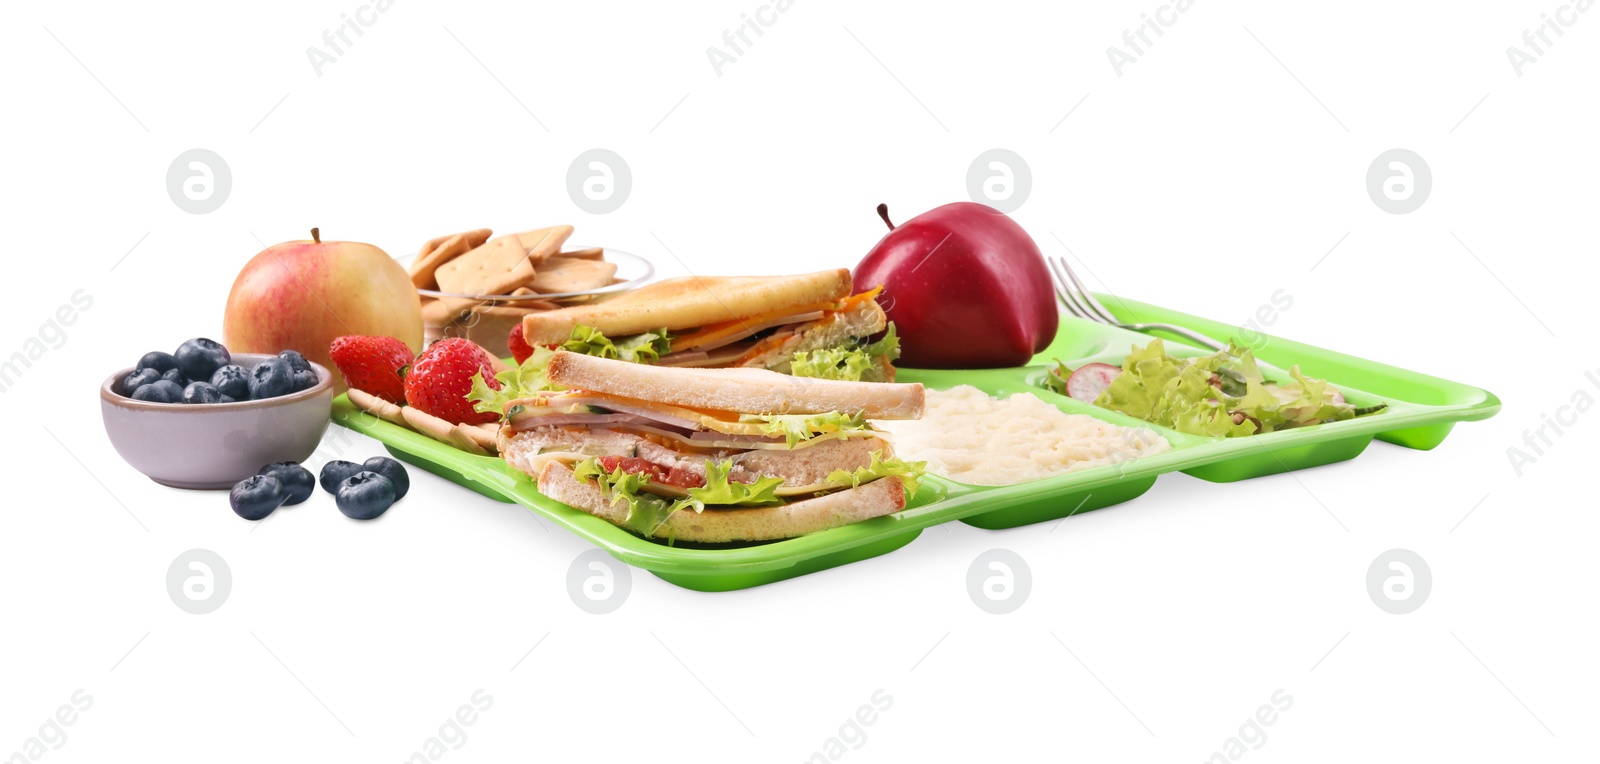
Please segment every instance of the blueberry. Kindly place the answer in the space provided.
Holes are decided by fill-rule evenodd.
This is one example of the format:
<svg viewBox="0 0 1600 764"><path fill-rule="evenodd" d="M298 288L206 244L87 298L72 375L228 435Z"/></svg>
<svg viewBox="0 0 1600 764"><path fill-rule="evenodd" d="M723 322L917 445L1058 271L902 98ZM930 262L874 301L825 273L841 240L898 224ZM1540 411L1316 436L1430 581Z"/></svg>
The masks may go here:
<svg viewBox="0 0 1600 764"><path fill-rule="evenodd" d="M364 470L374 472L388 478L394 487L396 501L402 499L407 493L409 489L409 477L407 471L400 462L392 458L381 456L375 456L365 461L360 467Z"/></svg>
<svg viewBox="0 0 1600 764"><path fill-rule="evenodd" d="M221 394L217 388L206 382L193 382L183 389L182 402L188 404L212 404L221 402Z"/></svg>
<svg viewBox="0 0 1600 764"><path fill-rule="evenodd" d="M187 387L190 380L183 374L181 370L175 368L162 373L161 379L173 382L180 387Z"/></svg>
<svg viewBox="0 0 1600 764"><path fill-rule="evenodd" d="M340 485L345 479L364 470L363 466L349 461L337 460L325 463L320 470L319 485L330 494L336 494Z"/></svg>
<svg viewBox="0 0 1600 764"><path fill-rule="evenodd" d="M151 369L161 374L178 367L176 359L172 354L160 351L153 351L144 355L135 366L135 370Z"/></svg>
<svg viewBox="0 0 1600 764"><path fill-rule="evenodd" d="M175 354L176 366L188 378L194 380L208 380L219 367L230 363L231 357L227 349L221 344L207 338L195 338L184 342L177 349Z"/></svg>
<svg viewBox="0 0 1600 764"><path fill-rule="evenodd" d="M137 369L124 377L120 384L121 394L131 397L135 391L144 386L160 380L160 373L153 369Z"/></svg>
<svg viewBox="0 0 1600 764"><path fill-rule="evenodd" d="M284 395L293 390L293 376L288 364L280 358L273 357L261 361L251 370L249 380L249 398L256 400L272 398Z"/></svg>
<svg viewBox="0 0 1600 764"><path fill-rule="evenodd" d="M315 372L310 370L296 371L293 374L293 390L297 392L315 387L319 380Z"/></svg>
<svg viewBox="0 0 1600 764"><path fill-rule="evenodd" d="M347 478L341 483L335 496L338 509L349 518L361 520L370 520L382 515L396 500L394 486L387 477L371 471L361 471Z"/></svg>
<svg viewBox="0 0 1600 764"><path fill-rule="evenodd" d="M254 521L264 519L285 502L284 488L276 477L268 475L254 475L236 484L230 491L230 504L234 512L245 519Z"/></svg>
<svg viewBox="0 0 1600 764"><path fill-rule="evenodd" d="M312 371L312 367L302 354L294 350L283 350L277 356L287 362L293 372L308 372Z"/></svg>
<svg viewBox="0 0 1600 764"><path fill-rule="evenodd" d="M218 388L221 393L236 400L246 400L250 398L249 387L249 374L243 367L236 364L229 364L218 368L210 377L210 384Z"/></svg>
<svg viewBox="0 0 1600 764"><path fill-rule="evenodd" d="M284 505L295 505L303 502L310 497L315 488L316 482L310 471L297 462L287 461L265 465L258 471L258 475L269 475L277 479L286 494Z"/></svg>
<svg viewBox="0 0 1600 764"><path fill-rule="evenodd" d="M158 380L138 387L131 397L136 400L161 403L180 403L183 396L183 389L173 382L165 380Z"/></svg>
<svg viewBox="0 0 1600 764"><path fill-rule="evenodd" d="M233 397L223 394L218 397L217 403L232 403L237 401Z"/></svg>

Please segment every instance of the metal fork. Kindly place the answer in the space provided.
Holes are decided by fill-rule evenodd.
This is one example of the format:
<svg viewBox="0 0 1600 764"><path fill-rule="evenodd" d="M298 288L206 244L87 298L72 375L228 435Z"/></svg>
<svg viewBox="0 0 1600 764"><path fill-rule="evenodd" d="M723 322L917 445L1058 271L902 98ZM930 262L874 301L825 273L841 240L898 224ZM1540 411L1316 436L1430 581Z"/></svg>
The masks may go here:
<svg viewBox="0 0 1600 764"><path fill-rule="evenodd" d="M1179 336L1199 346L1216 351L1224 350L1225 346L1208 337L1179 326L1161 323L1122 323L1093 296L1062 257L1048 257L1047 261L1054 277L1057 298L1073 316L1087 320L1145 333L1158 330Z"/></svg>

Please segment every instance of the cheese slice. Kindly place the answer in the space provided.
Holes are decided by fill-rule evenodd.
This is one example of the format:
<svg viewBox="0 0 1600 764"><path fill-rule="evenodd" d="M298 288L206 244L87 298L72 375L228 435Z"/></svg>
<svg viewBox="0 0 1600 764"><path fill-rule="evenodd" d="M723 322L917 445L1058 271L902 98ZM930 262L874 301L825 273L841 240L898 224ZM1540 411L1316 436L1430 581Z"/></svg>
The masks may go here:
<svg viewBox="0 0 1600 764"><path fill-rule="evenodd" d="M791 307L699 328L673 338L671 342L672 351L697 349L721 341L732 341L746 337L768 328L798 321L789 321L784 319L830 310L837 307L837 303L831 301L799 308Z"/></svg>

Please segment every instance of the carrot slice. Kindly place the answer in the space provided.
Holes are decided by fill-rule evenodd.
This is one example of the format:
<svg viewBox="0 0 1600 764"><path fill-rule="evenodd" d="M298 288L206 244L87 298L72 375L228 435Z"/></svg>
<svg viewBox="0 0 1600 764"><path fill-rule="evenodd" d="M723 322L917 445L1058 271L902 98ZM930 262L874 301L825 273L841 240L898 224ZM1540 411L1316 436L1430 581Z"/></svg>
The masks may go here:
<svg viewBox="0 0 1600 764"><path fill-rule="evenodd" d="M749 327L756 326L776 318L835 309L839 303L831 301L812 305L773 311L751 317L713 324L673 338L671 344L672 349L691 348L735 335L741 332L749 333Z"/></svg>

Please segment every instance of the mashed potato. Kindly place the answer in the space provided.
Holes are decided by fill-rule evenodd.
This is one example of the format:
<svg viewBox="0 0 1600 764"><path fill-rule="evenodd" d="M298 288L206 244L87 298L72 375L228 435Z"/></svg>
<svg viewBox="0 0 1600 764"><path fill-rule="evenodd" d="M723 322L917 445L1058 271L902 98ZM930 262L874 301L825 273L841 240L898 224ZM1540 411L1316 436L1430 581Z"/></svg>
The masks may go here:
<svg viewBox="0 0 1600 764"><path fill-rule="evenodd" d="M892 434L896 453L901 459L927 461L929 472L963 483L982 485L1010 485L1168 451L1168 442L1152 429L1116 426L1085 415L1069 415L1029 393L1018 393L1004 399L993 398L977 388L963 385L945 391L927 390L925 415L919 420L874 421L875 426Z"/></svg>

